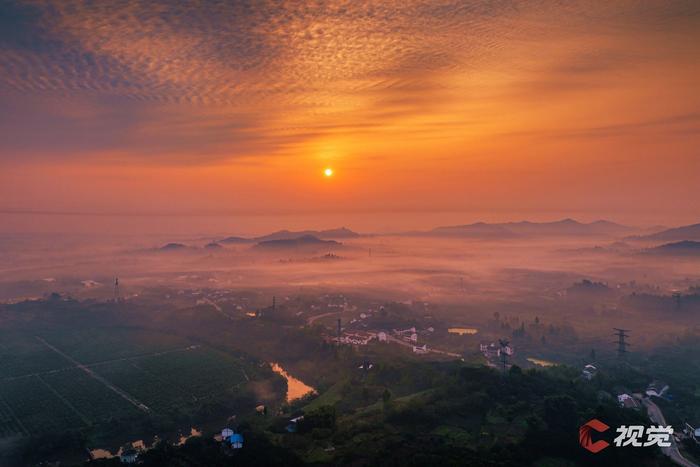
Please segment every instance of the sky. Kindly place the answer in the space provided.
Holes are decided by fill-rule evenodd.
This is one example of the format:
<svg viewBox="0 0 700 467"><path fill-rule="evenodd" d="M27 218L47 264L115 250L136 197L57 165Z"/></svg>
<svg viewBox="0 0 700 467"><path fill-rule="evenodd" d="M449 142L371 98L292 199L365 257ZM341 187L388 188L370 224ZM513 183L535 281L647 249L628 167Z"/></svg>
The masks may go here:
<svg viewBox="0 0 700 467"><path fill-rule="evenodd" d="M107 229L177 229L202 227L246 231L303 224L313 228L346 225L366 230L432 227L436 223L463 223L484 220L610 219L638 225L700 223L700 2L690 1L394 1L146 1L0 0L0 231ZM122 219L111 223L93 221L111 216Z"/></svg>

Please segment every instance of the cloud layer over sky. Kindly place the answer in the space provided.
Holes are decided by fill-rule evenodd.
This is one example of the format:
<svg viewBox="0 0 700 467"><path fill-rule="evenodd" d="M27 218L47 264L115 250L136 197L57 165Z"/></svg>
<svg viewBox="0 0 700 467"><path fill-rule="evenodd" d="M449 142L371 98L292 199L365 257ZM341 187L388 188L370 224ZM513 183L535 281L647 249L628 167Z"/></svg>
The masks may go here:
<svg viewBox="0 0 700 467"><path fill-rule="evenodd" d="M127 210L163 210L153 190L159 189L193 210L203 205L220 210L244 206L254 209L400 208L475 209L471 199L481 197L484 209L517 210L576 209L602 213L606 205L613 212L638 209L640 204L661 212L682 201L683 216L700 215L686 200L697 195L700 119L697 87L700 77L700 4L696 1L555 2L551 1L254 1L4 1L0 2L0 175L5 191L0 208L96 210L114 209L113 192ZM317 175L325 165L336 166L339 179L332 188ZM287 186L261 196L253 187L270 182ZM107 178L113 195L93 193ZM60 175L65 182L57 182L49 174Z"/></svg>

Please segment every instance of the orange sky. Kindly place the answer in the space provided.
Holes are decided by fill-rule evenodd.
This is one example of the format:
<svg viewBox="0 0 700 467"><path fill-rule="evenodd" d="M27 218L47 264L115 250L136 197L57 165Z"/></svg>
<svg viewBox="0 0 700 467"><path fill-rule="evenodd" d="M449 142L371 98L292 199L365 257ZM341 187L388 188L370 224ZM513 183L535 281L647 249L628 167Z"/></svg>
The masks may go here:
<svg viewBox="0 0 700 467"><path fill-rule="evenodd" d="M9 4L0 28L0 230L67 228L76 224L59 216L38 222L30 212L95 214L186 215L218 214L239 219L235 227L245 231L258 228L247 216L277 217L282 228L298 213L313 227L358 223L365 229L391 229L388 219L400 229L426 222L456 222L573 216L587 221L601 217L641 224L699 222L700 196L700 5L696 2L491 2L487 3L401 1L295 2L209 3L173 7L167 2L134 2L28 1ZM335 169L334 177L323 177L326 166Z"/></svg>

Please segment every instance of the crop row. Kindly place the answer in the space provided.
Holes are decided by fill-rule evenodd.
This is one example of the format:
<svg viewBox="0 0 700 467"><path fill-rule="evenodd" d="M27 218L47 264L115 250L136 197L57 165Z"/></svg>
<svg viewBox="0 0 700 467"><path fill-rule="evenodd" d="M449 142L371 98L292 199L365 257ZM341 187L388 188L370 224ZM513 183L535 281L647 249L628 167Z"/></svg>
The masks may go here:
<svg viewBox="0 0 700 467"><path fill-rule="evenodd" d="M36 377L29 377L16 380L0 382L0 394L25 427L33 434L60 432L81 427L83 423L77 414L55 395Z"/></svg>
<svg viewBox="0 0 700 467"><path fill-rule="evenodd" d="M81 414L91 422L96 424L106 421L139 414L138 409L115 392L96 379L79 369L76 369L49 375L43 379Z"/></svg>
<svg viewBox="0 0 700 467"><path fill-rule="evenodd" d="M171 350L189 345L188 341L178 337L145 330L122 328L98 328L94 329L77 330L70 333L60 333L44 336L48 341L76 360L86 364L115 359L126 358Z"/></svg>

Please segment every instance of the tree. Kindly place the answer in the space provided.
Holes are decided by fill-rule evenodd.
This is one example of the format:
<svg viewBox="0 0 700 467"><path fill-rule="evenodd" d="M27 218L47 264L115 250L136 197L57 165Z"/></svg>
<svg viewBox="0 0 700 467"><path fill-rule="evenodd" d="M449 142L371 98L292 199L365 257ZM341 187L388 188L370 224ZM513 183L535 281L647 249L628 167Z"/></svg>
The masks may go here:
<svg viewBox="0 0 700 467"><path fill-rule="evenodd" d="M548 428L548 434L553 446L565 452L575 446L578 427L577 403L573 398L567 395L554 395L544 397L544 420Z"/></svg>

